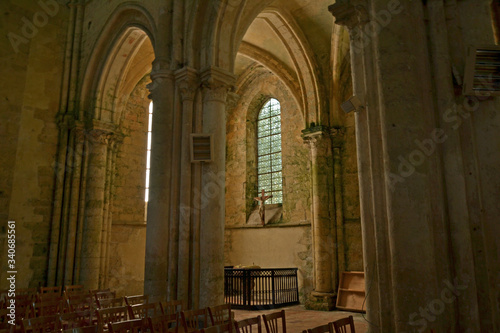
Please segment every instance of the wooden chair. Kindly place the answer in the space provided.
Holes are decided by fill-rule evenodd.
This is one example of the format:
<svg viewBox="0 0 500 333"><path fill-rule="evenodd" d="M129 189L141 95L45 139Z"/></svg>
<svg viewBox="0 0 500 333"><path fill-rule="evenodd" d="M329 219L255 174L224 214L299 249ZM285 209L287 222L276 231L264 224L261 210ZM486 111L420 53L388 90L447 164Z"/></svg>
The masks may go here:
<svg viewBox="0 0 500 333"><path fill-rule="evenodd" d="M165 314L160 316L152 317L147 318L149 329L151 333L161 333L170 332L175 333L178 331L179 321L179 315L174 313L175 314Z"/></svg>
<svg viewBox="0 0 500 333"><path fill-rule="evenodd" d="M104 308L116 307L125 306L124 302L125 303L123 298L121 297L117 297L119 298L113 298L101 299L97 300L97 308L101 309Z"/></svg>
<svg viewBox="0 0 500 333"><path fill-rule="evenodd" d="M129 320L121 322L111 323L109 325L109 329L110 333L142 333L147 332L148 328L147 321L143 319L132 319L134 320Z"/></svg>
<svg viewBox="0 0 500 333"><path fill-rule="evenodd" d="M37 294L37 288L20 288L16 289L16 297L19 296L24 295L28 296L33 300L34 300Z"/></svg>
<svg viewBox="0 0 500 333"><path fill-rule="evenodd" d="M55 315L51 315L49 316L45 316L41 317L24 319L22 322L22 333L39 333L54 332L59 331L59 316Z"/></svg>
<svg viewBox="0 0 500 333"><path fill-rule="evenodd" d="M62 331L62 333L97 333L99 332L98 327L97 325L93 325L89 326L74 328L67 329Z"/></svg>
<svg viewBox="0 0 500 333"><path fill-rule="evenodd" d="M172 314L179 313L184 310L183 306L183 302L180 300L170 300L172 301L161 302L161 306L164 314Z"/></svg>
<svg viewBox="0 0 500 333"><path fill-rule="evenodd" d="M16 314L16 325L21 326L22 324L22 320L35 317L32 300L32 296L27 294L23 295L16 295L14 299L15 300ZM9 297L7 300L8 304L10 303Z"/></svg>
<svg viewBox="0 0 500 333"><path fill-rule="evenodd" d="M116 292L113 292L109 290L106 290L102 291L96 291L93 293L96 303L98 300L105 299L116 298Z"/></svg>
<svg viewBox="0 0 500 333"><path fill-rule="evenodd" d="M61 290L62 292L62 290L61 286L57 286L55 287L40 287L40 299L58 298L62 297Z"/></svg>
<svg viewBox="0 0 500 333"><path fill-rule="evenodd" d="M66 304L68 312L82 311L87 310L94 310L97 308L97 304L95 302L93 298L90 294L77 294L75 295L70 295L66 301Z"/></svg>
<svg viewBox="0 0 500 333"><path fill-rule="evenodd" d="M222 333L227 332L231 333L232 331L232 326L233 326L232 322L227 322L229 323L217 325L213 325L206 328L201 329L201 333Z"/></svg>
<svg viewBox="0 0 500 333"><path fill-rule="evenodd" d="M212 325L217 325L224 324L230 322L233 317L234 317L232 311L231 313L231 309L230 304L224 304L222 305L215 306L213 307L209 307L208 310Z"/></svg>
<svg viewBox="0 0 500 333"><path fill-rule="evenodd" d="M333 325L330 323L328 324L326 324L315 327L306 331L306 333L334 333Z"/></svg>
<svg viewBox="0 0 500 333"><path fill-rule="evenodd" d="M235 327L236 333L260 333L262 332L261 323L261 317L259 314L259 316L235 322Z"/></svg>
<svg viewBox="0 0 500 333"><path fill-rule="evenodd" d="M59 315L59 327L63 329L63 330L67 329L74 328L89 326L96 324L94 321L93 311L89 310L84 311L78 311L65 313Z"/></svg>
<svg viewBox="0 0 500 333"><path fill-rule="evenodd" d="M277 312L266 315L263 315L263 319L267 333L280 333L278 332L286 333L286 327L285 312L286 311L282 310L279 312Z"/></svg>
<svg viewBox="0 0 500 333"><path fill-rule="evenodd" d="M128 320L128 306L122 306L120 307L116 307L101 309L96 310L99 329L101 331L108 328L108 324L114 322L119 322Z"/></svg>
<svg viewBox="0 0 500 333"><path fill-rule="evenodd" d="M350 331L351 333L355 333L355 328L354 323L353 316L349 316L349 317L339 319L333 322L332 322L335 332L336 333L347 333L349 332L347 328L350 327Z"/></svg>
<svg viewBox="0 0 500 333"><path fill-rule="evenodd" d="M198 309L196 310L189 310L181 312L181 325L185 332L192 332L201 328L208 328L208 313L207 309Z"/></svg>
<svg viewBox="0 0 500 333"><path fill-rule="evenodd" d="M68 285L64 287L64 292L69 296L76 294L81 294L86 293L83 285Z"/></svg>
<svg viewBox="0 0 500 333"><path fill-rule="evenodd" d="M136 319L149 317L153 317L163 315L163 312L160 303L151 303L147 304L140 304L128 306L129 312L129 317L132 319Z"/></svg>
<svg viewBox="0 0 500 333"><path fill-rule="evenodd" d="M46 300L42 300L38 301L33 304L34 308L34 312L36 317L40 317L59 314L64 312L65 307L64 303L61 299L57 298L53 298L53 299Z"/></svg>
<svg viewBox="0 0 500 333"><path fill-rule="evenodd" d="M143 304L147 304L149 299L148 295L137 295L133 296L124 296L126 305L130 305Z"/></svg>

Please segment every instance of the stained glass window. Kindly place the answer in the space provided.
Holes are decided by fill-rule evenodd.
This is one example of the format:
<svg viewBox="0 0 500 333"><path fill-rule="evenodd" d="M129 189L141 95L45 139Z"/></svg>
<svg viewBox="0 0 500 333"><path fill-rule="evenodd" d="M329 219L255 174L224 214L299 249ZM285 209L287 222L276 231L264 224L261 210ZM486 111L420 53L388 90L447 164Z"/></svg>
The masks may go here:
<svg viewBox="0 0 500 333"><path fill-rule="evenodd" d="M258 176L258 194L260 195L262 189L264 189L267 195L272 194L274 196L265 203L283 203L282 184L282 165L281 142L281 113L280 104L278 100L271 98L262 108L258 116L257 129L257 146L258 164L257 168Z"/></svg>

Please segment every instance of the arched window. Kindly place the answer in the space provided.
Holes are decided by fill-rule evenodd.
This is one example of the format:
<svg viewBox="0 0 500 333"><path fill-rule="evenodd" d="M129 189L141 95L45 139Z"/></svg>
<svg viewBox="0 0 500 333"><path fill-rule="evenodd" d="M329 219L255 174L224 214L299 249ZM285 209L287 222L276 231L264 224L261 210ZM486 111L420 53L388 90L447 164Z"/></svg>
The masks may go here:
<svg viewBox="0 0 500 333"><path fill-rule="evenodd" d="M274 196L265 203L274 204L283 203L282 184L282 165L281 142L281 113L280 104L278 100L271 98L262 108L259 113L257 125L257 162L258 188L259 194L262 189L267 193Z"/></svg>

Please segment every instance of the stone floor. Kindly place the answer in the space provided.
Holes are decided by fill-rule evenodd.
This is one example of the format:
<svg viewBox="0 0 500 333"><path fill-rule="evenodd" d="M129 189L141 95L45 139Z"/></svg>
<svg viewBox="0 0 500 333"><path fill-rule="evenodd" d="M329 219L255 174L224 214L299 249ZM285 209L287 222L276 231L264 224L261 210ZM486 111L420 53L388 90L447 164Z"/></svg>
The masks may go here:
<svg viewBox="0 0 500 333"><path fill-rule="evenodd" d="M287 327L287 333L301 333L303 330L325 324L347 316L352 315L354 319L356 333L366 333L368 330L368 324L364 318L365 314L340 311L332 311L328 312L324 311L317 311L307 310L301 305L288 307L284 307ZM235 313L235 319L240 320L274 312L281 311L281 309L274 309L272 310L257 310L253 311L237 310L233 310ZM263 332L265 332L264 324L262 323Z"/></svg>

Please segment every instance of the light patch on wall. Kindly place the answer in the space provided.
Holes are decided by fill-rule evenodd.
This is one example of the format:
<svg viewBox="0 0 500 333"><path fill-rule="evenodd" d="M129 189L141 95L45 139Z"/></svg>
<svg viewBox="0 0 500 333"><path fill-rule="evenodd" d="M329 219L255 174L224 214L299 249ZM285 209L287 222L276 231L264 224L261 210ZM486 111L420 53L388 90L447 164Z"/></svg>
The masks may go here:
<svg viewBox="0 0 500 333"><path fill-rule="evenodd" d="M147 206L149 199L149 193L150 175L151 153L152 131L152 124L153 106L153 102L150 102L149 105L148 125L147 142L147 151L146 166L145 189L145 207L144 220L147 221Z"/></svg>

